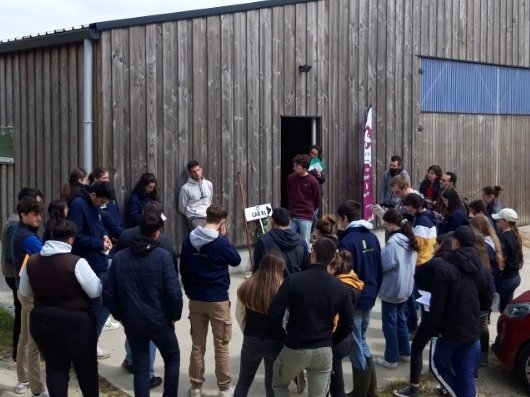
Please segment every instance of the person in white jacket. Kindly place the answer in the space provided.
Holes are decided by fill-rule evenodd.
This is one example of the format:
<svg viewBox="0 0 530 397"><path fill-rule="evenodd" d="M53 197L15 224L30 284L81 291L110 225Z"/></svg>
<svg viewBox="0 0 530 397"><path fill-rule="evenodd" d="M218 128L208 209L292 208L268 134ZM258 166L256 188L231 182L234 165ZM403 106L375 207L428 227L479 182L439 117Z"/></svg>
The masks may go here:
<svg viewBox="0 0 530 397"><path fill-rule="evenodd" d="M46 362L46 379L50 396L67 395L70 363L73 363L83 397L97 397L99 393L99 386L96 349L97 339L95 319L89 310L92 299L99 297L102 291L102 284L86 260L70 253L76 233L76 225L68 220L60 220L52 230L52 239L46 242L39 253L32 255L20 272L19 294L29 298L33 297L34 307L30 314L30 332Z"/></svg>
<svg viewBox="0 0 530 397"><path fill-rule="evenodd" d="M195 159L187 163L189 177L185 184L181 187L178 198L178 209L186 218L190 232L198 226L204 226L206 223L206 209L212 204L213 190L213 186L211 182L202 176L202 169L200 165Z"/></svg>
<svg viewBox="0 0 530 397"><path fill-rule="evenodd" d="M381 252L383 271L382 283L378 295L382 302L382 328L386 343L384 357L376 358L376 363L387 368L397 368L397 361L410 362L410 348L409 335L405 310L408 298L412 294L414 283L414 272L417 256L418 246L411 227L398 210L390 209L383 215L384 226L389 234L388 242Z"/></svg>

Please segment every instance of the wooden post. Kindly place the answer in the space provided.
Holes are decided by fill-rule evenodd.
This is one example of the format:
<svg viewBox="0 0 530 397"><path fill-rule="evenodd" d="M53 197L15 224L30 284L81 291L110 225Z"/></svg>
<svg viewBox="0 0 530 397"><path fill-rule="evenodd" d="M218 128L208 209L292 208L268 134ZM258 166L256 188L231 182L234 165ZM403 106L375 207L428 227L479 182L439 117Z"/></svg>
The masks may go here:
<svg viewBox="0 0 530 397"><path fill-rule="evenodd" d="M246 219L246 217L244 213L246 206L244 195L242 177L240 172L238 172L239 183L241 200L242 207L245 226L246 235L247 239L247 244L249 252L250 264L250 269L252 272L253 266L253 258L250 240L250 236L249 232L248 223Z"/></svg>

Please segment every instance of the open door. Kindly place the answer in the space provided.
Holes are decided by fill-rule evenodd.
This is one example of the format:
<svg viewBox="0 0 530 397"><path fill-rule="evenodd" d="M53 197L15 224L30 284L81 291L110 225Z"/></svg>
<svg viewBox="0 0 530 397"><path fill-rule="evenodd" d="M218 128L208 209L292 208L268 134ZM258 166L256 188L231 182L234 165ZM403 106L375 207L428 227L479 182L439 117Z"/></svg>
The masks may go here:
<svg viewBox="0 0 530 397"><path fill-rule="evenodd" d="M281 206L288 209L287 186L287 177L292 171L292 159L298 154L304 153L308 154L311 144L321 144L321 131L320 129L321 121L320 117L295 117L281 116L281 123Z"/></svg>

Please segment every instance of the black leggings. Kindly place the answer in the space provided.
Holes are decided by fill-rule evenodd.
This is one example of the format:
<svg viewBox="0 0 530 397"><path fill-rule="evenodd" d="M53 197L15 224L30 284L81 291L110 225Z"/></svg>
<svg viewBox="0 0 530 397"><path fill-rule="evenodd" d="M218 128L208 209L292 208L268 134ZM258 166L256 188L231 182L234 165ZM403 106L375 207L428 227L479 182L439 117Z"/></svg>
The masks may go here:
<svg viewBox="0 0 530 397"><path fill-rule="evenodd" d="M421 375L423 362L422 353L428 342L430 341L431 337L430 333L425 326L428 315L428 312L424 312L422 320L415 334L411 344L410 378L410 383L416 385L420 383L420 379Z"/></svg>
<svg viewBox="0 0 530 397"><path fill-rule="evenodd" d="M12 353L12 360L16 362L17 353L17 349L21 328L21 304L18 298L17 293L16 283L14 277L10 278L6 277L5 278L6 283L13 292L14 314L14 321L12 339L13 346Z"/></svg>

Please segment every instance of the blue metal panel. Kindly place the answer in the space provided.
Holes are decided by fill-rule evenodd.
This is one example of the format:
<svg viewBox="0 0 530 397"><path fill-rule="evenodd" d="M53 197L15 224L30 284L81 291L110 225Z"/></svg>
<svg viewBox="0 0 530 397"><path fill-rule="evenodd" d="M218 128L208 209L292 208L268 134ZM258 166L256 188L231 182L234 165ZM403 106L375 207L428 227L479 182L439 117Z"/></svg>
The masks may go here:
<svg viewBox="0 0 530 397"><path fill-rule="evenodd" d="M427 112L477 114L530 115L530 70L518 68L426 58L422 58L421 97L421 112Z"/></svg>

